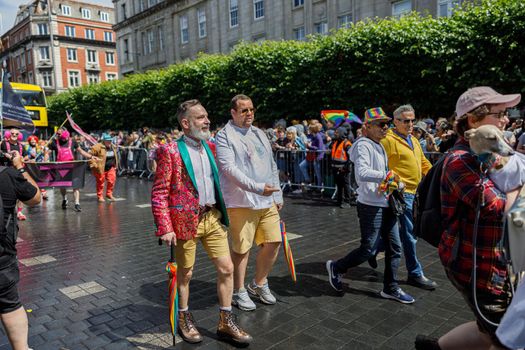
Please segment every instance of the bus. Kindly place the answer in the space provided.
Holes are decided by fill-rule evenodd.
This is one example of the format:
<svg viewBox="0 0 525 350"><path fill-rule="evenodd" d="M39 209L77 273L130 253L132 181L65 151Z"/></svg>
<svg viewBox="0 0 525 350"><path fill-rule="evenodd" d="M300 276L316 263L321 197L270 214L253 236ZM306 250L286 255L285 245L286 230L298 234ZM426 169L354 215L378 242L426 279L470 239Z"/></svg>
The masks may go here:
<svg viewBox="0 0 525 350"><path fill-rule="evenodd" d="M37 85L21 83L11 82L11 85L15 93L20 96L22 103L30 115L34 123L35 127L45 128L48 127L48 122L45 93L41 87ZM2 84L0 81L0 94L2 90Z"/></svg>

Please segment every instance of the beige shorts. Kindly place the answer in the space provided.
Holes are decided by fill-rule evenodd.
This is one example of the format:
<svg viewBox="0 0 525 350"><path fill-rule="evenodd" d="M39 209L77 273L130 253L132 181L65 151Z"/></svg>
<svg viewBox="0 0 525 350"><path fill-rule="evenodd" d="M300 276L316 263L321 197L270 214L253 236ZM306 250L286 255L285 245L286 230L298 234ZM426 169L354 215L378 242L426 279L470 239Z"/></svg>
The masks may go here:
<svg viewBox="0 0 525 350"><path fill-rule="evenodd" d="M196 236L190 240L177 240L176 253L176 261L179 268L190 268L194 266L195 262L197 242L200 241L204 247L210 259L217 258L230 255L226 229L225 228L220 221L222 215L220 211L216 209L212 209L204 214L199 223Z"/></svg>
<svg viewBox="0 0 525 350"><path fill-rule="evenodd" d="M264 243L281 242L280 223L280 217L277 209L274 204L271 208L265 209L235 208L227 208L230 224L230 232L232 240L232 250L239 254L243 254L249 251L252 246L254 241L256 245L260 245Z"/></svg>

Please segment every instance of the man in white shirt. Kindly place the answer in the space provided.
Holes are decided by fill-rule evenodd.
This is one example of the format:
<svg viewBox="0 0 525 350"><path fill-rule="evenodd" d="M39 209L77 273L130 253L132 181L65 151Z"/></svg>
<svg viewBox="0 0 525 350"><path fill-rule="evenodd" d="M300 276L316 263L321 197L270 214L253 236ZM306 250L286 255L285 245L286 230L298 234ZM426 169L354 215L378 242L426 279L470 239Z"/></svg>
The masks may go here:
<svg viewBox="0 0 525 350"><path fill-rule="evenodd" d="M221 186L230 221L230 232L232 240L232 258L234 266L234 290L232 304L246 311L254 310L256 306L251 299L249 294L259 298L262 303L270 305L275 304L276 300L269 288L267 278L277 257L281 240L280 227L280 217L278 211L282 208L283 198L279 185L278 170L273 157L271 145L263 132L252 125L255 115L255 110L251 99L245 95L236 95L231 102L231 110L232 120L216 135L217 155ZM256 269L254 279L245 289L244 284L249 252L254 241L259 247L256 262Z"/></svg>

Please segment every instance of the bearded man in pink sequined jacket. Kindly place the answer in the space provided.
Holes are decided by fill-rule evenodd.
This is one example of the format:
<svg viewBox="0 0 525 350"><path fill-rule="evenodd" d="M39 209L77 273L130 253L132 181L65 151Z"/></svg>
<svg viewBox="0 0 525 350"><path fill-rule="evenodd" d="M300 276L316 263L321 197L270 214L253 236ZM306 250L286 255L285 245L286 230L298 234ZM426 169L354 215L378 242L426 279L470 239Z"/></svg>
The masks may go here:
<svg viewBox="0 0 525 350"><path fill-rule="evenodd" d="M233 268L227 236L228 217L220 188L219 177L214 153L208 143L210 136L208 113L198 100L189 100L180 105L177 112L177 118L185 135L175 142L167 144L157 150L157 160L158 164L151 195L152 210L156 227L156 236L168 245L175 245L175 258L177 265L178 315L177 332L187 343L200 343L203 339L189 310L189 286L195 261L197 243L200 241L217 270L217 288L219 303L219 321L217 329L218 338L247 346L253 338L240 328L232 312Z"/></svg>

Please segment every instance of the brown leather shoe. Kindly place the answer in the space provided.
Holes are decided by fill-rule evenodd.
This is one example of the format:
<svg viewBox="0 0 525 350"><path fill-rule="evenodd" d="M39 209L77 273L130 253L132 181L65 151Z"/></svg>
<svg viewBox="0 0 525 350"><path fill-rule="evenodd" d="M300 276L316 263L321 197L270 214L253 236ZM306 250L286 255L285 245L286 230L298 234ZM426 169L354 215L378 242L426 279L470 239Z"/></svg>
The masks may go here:
<svg viewBox="0 0 525 350"><path fill-rule="evenodd" d="M189 343L199 343L204 339L197 329L194 322L193 317L189 311L179 311L178 316L179 316L178 327L178 333L182 338L185 341Z"/></svg>
<svg viewBox="0 0 525 350"><path fill-rule="evenodd" d="M232 341L239 344L245 345L250 343L253 339L250 335L240 328L237 322L234 314L230 311L220 310L220 317L217 329L217 334L220 340Z"/></svg>

